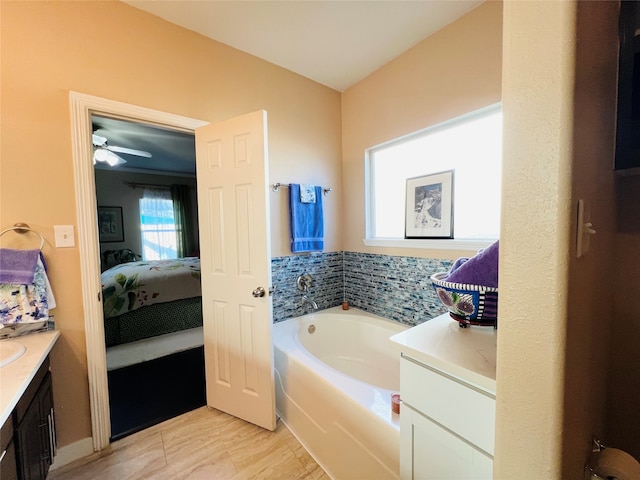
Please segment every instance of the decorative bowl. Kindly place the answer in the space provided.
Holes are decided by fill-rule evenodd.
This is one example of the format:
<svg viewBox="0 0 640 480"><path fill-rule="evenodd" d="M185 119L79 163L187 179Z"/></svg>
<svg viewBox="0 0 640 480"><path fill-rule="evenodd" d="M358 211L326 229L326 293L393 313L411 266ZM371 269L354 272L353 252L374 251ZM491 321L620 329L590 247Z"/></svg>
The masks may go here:
<svg viewBox="0 0 640 480"><path fill-rule="evenodd" d="M452 318L460 322L461 326L474 325L497 326L498 288L449 282L443 280L448 276L448 272L434 273L430 278L437 296L441 302L448 310Z"/></svg>

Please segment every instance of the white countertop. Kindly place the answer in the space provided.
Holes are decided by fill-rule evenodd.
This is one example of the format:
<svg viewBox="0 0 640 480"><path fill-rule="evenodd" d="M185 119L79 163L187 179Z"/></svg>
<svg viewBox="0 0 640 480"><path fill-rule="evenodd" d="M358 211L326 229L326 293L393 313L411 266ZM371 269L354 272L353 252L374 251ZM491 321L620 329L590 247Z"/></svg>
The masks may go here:
<svg viewBox="0 0 640 480"><path fill-rule="evenodd" d="M26 335L0 340L0 342L13 342L23 344L27 350L17 359L11 363L0 368L0 425L3 425L8 418L31 381L51 350L61 332L56 330Z"/></svg>
<svg viewBox="0 0 640 480"><path fill-rule="evenodd" d="M492 327L484 326L471 326L462 329L448 314L444 314L390 337L392 347L407 356L495 394L496 388L496 370L497 330Z"/></svg>

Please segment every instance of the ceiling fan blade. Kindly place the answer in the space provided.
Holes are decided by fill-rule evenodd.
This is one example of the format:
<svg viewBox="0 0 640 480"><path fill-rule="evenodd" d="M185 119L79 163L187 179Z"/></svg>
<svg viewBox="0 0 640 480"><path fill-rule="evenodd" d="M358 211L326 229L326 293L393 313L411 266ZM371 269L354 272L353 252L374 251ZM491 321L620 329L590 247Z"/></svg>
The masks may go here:
<svg viewBox="0 0 640 480"><path fill-rule="evenodd" d="M144 151L122 147L116 146L107 146L106 148L111 151L114 152L123 153L138 156L149 158L153 157L152 156L151 153Z"/></svg>
<svg viewBox="0 0 640 480"><path fill-rule="evenodd" d="M97 135L94 133L92 136L93 145L96 146L101 146L105 144L106 144L108 138Z"/></svg>

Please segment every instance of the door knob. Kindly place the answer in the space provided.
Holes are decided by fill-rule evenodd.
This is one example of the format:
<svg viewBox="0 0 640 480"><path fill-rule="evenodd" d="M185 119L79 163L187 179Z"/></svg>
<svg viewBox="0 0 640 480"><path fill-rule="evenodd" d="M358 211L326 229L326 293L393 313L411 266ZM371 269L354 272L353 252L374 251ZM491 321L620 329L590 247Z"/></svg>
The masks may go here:
<svg viewBox="0 0 640 480"><path fill-rule="evenodd" d="M263 287L259 287L254 290L253 289L252 295L257 298L260 297L264 297L265 295L265 290Z"/></svg>

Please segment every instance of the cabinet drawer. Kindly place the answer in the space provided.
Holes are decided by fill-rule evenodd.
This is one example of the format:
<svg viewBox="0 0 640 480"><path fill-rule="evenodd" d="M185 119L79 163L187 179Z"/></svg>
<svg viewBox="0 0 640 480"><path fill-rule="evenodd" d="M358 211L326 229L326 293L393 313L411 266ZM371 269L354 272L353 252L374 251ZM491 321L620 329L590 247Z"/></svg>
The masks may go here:
<svg viewBox="0 0 640 480"><path fill-rule="evenodd" d="M405 356L401 362L401 389L403 401L425 416L462 437L490 455L494 453L495 413L495 398L489 394L482 391L455 378L448 376Z"/></svg>

